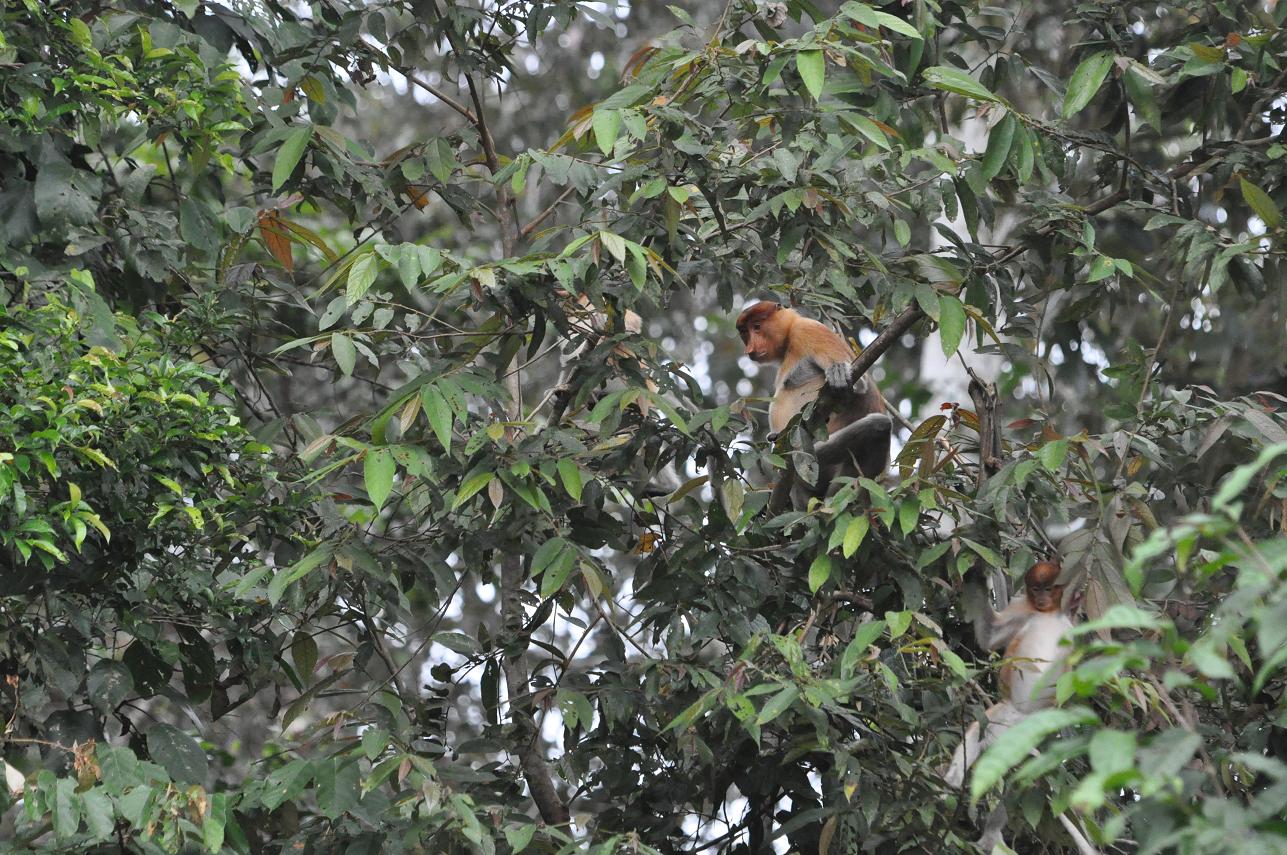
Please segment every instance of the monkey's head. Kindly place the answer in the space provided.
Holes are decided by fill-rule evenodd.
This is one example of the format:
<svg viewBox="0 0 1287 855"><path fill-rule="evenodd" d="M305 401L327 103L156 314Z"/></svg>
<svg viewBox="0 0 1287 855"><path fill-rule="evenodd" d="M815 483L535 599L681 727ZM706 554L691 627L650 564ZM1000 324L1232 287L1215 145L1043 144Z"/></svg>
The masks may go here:
<svg viewBox="0 0 1287 855"><path fill-rule="evenodd" d="M1056 583L1062 571L1059 563L1051 561L1040 561L1033 565L1025 574L1024 578L1026 594L1033 609L1039 612L1054 612L1061 608L1064 586Z"/></svg>
<svg viewBox="0 0 1287 855"><path fill-rule="evenodd" d="M779 304L768 301L760 301L743 310L736 321L736 327L745 346L745 354L756 363L781 361L786 351L786 332L781 323L790 310L785 310Z"/></svg>

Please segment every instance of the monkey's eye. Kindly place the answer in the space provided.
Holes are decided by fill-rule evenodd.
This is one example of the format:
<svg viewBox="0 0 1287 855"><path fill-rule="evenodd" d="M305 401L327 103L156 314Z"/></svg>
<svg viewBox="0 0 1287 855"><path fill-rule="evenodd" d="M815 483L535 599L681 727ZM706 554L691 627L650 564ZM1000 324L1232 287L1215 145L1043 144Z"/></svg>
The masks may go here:
<svg viewBox="0 0 1287 855"><path fill-rule="evenodd" d="M759 331L761 328L761 323L755 323L753 327L754 331Z"/></svg>

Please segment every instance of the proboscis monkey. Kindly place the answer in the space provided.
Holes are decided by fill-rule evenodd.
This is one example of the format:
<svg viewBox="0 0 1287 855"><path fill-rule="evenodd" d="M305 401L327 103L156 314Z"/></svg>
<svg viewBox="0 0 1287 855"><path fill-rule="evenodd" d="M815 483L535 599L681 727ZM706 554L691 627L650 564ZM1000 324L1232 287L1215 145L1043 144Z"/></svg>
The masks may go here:
<svg viewBox="0 0 1287 855"><path fill-rule="evenodd" d="M771 301L760 301L745 309L735 322L747 356L757 363L780 363L769 413L771 438L780 432L827 385L840 394L840 402L827 421L828 439L814 448L820 473L813 493L824 496L832 479L843 474L861 474L867 477L878 477L888 465L892 423L876 384L864 376L853 382L851 375L852 350L842 337L825 325Z"/></svg>
<svg viewBox="0 0 1287 855"><path fill-rule="evenodd" d="M1055 682L1062 669L1065 655L1059 644L1074 623L1062 604L1064 585L1056 584L1062 568L1054 561L1042 561L1033 565L1024 575L1025 592L1023 598L1015 598L1001 613L988 609L975 625L979 643L990 650L1005 646L1004 660L999 677L1002 700L986 711L986 732L981 733L980 722L971 722L944 775L945 781L952 787L961 787L967 771L983 751L1007 729L1038 710L1049 707L1055 697Z"/></svg>

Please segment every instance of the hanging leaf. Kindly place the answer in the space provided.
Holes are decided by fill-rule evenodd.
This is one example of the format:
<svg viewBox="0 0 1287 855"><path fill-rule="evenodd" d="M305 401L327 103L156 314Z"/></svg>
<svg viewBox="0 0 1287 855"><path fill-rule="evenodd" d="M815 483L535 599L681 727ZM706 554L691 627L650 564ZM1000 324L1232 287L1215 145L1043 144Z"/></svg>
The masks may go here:
<svg viewBox="0 0 1287 855"><path fill-rule="evenodd" d="M1244 177L1240 177L1240 187L1243 198L1269 229L1278 228L1282 223L1282 217L1278 207L1267 193L1255 184L1249 181Z"/></svg>
<svg viewBox="0 0 1287 855"><path fill-rule="evenodd" d="M808 582L810 591L815 593L830 578L832 570L832 562L830 557L824 553L817 556L811 564L808 574Z"/></svg>
<svg viewBox="0 0 1287 855"><path fill-rule="evenodd" d="M366 252L356 259L349 271L346 292L346 302L351 306L363 297L373 284L378 273L380 260L375 252Z"/></svg>
<svg viewBox="0 0 1287 855"><path fill-rule="evenodd" d="M815 100L819 99L822 93L825 77L825 59L823 51L818 49L798 51L796 55L796 65L801 78L807 90Z"/></svg>
<svg viewBox="0 0 1287 855"><path fill-rule="evenodd" d="M313 127L309 126L297 128L288 135L278 151L272 173L272 191L276 192L292 174L300 162L310 140L313 134Z"/></svg>
<svg viewBox="0 0 1287 855"><path fill-rule="evenodd" d="M950 359L956 353L965 331L966 323L966 315L964 307L960 300L954 296L947 294L939 294L939 330L942 347L945 358Z"/></svg>
<svg viewBox="0 0 1287 855"><path fill-rule="evenodd" d="M343 333L337 332L331 335L331 345L332 353L337 364L345 376L351 376L355 367L356 355L356 349L351 339Z"/></svg>
<svg viewBox="0 0 1287 855"><path fill-rule="evenodd" d="M621 116L618 110L601 110L595 110L592 124L597 145L605 156L611 156L621 125Z"/></svg>
<svg viewBox="0 0 1287 855"><path fill-rule="evenodd" d="M1101 51L1082 61L1072 75L1067 88L1061 114L1066 119L1076 114L1092 100L1101 87L1113 62L1114 54L1109 51Z"/></svg>
<svg viewBox="0 0 1287 855"><path fill-rule="evenodd" d="M845 558L851 557L857 550L867 535L870 528L870 519L864 514L860 514L851 519L845 530L842 545L842 553Z"/></svg>
<svg viewBox="0 0 1287 855"><path fill-rule="evenodd" d="M981 165L984 181L989 181L1000 173L1008 158L1012 147L1018 122L1012 113L1008 113L997 125L992 128Z"/></svg>
<svg viewBox="0 0 1287 855"><path fill-rule="evenodd" d="M1036 712L1002 733L995 743L980 757L974 767L971 783L971 799L977 799L998 783L1007 772L1024 759L1040 744L1045 737L1063 728L1096 721L1094 715L1086 710L1062 709L1047 709Z"/></svg>
<svg viewBox="0 0 1287 855"><path fill-rule="evenodd" d="M386 448L368 449L364 463L364 482L368 497L378 512L391 492L396 466L395 460L391 451Z"/></svg>

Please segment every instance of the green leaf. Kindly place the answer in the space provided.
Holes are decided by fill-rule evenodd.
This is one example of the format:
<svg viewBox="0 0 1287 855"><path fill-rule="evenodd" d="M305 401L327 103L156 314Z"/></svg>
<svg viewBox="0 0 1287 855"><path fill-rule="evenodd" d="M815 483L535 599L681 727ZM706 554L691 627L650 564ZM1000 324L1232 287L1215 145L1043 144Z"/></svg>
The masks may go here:
<svg viewBox="0 0 1287 855"><path fill-rule="evenodd" d="M371 727L361 733L361 745L364 755L371 761L375 761L388 747L390 740L390 733L379 727Z"/></svg>
<svg viewBox="0 0 1287 855"><path fill-rule="evenodd" d="M939 293L939 330L942 347L945 358L950 359L956 352L963 337L966 326L966 313L963 305L959 299L952 295Z"/></svg>
<svg viewBox="0 0 1287 855"><path fill-rule="evenodd" d="M829 556L824 553L816 556L808 572L808 584L811 592L816 592L830 577L832 570L832 562Z"/></svg>
<svg viewBox="0 0 1287 855"><path fill-rule="evenodd" d="M364 462L364 483L369 498L377 511L381 508L391 491L396 465L392 452L387 448L368 449Z"/></svg>
<svg viewBox="0 0 1287 855"><path fill-rule="evenodd" d="M868 533L870 526L870 519L864 514L860 514L851 519L845 530L842 546L842 553L845 558L851 557L859 547Z"/></svg>
<svg viewBox="0 0 1287 855"><path fill-rule="evenodd" d="M1282 217L1279 209L1270 196L1261 188L1244 177L1240 177L1240 187L1243 198L1268 228L1278 228L1282 223Z"/></svg>
<svg viewBox="0 0 1287 855"><path fill-rule="evenodd" d="M346 302L350 307L365 295L374 282L379 271L379 257L373 252L366 252L356 259L349 271L346 289Z"/></svg>
<svg viewBox="0 0 1287 855"><path fill-rule="evenodd" d="M504 829L506 841L515 855L519 855L525 850L532 840L537 829L535 825L530 824L518 826L509 826Z"/></svg>
<svg viewBox="0 0 1287 855"><path fill-rule="evenodd" d="M935 66L923 70L922 76L926 83L932 88L955 93L979 100L999 103L1003 100L990 91L966 72L958 69L945 66Z"/></svg>
<svg viewBox="0 0 1287 855"><path fill-rule="evenodd" d="M1069 442L1066 438L1045 443L1038 450L1036 455L1046 470L1050 472L1056 472L1066 458L1069 450Z"/></svg>
<svg viewBox="0 0 1287 855"><path fill-rule="evenodd" d="M294 172L302 157L313 134L313 129L311 125L295 129L285 140L278 151L272 173L272 191L276 192Z"/></svg>
<svg viewBox="0 0 1287 855"><path fill-rule="evenodd" d="M291 656L297 673L301 679L307 679L312 673L318 660L319 654L318 645L311 634L301 631L297 631L291 643Z"/></svg>
<svg viewBox="0 0 1287 855"><path fill-rule="evenodd" d="M540 592L542 597L551 597L560 591L575 565L577 556L576 550L570 547L561 551L542 575Z"/></svg>
<svg viewBox="0 0 1287 855"><path fill-rule="evenodd" d="M99 842L107 840L113 833L115 826L114 810L112 802L102 787L95 787L81 794L83 818L93 841Z"/></svg>
<svg viewBox="0 0 1287 855"><path fill-rule="evenodd" d="M1070 79L1063 103L1062 114L1066 120L1084 108L1094 97L1101 87L1113 62L1114 54L1110 51L1101 51L1087 58L1080 63Z"/></svg>
<svg viewBox="0 0 1287 855"><path fill-rule="evenodd" d="M331 335L331 349L336 362L345 376L351 376L355 367L356 357L356 349L351 339L343 333L337 332Z"/></svg>
<svg viewBox="0 0 1287 855"><path fill-rule="evenodd" d="M450 451L454 418L454 414L450 405L443 394L434 386L425 386L421 392L421 398L427 418L434 433L444 450Z"/></svg>
<svg viewBox="0 0 1287 855"><path fill-rule="evenodd" d="M626 257L626 242L622 237L606 230L598 232L601 245L615 258L620 262L624 262Z"/></svg>
<svg viewBox="0 0 1287 855"><path fill-rule="evenodd" d="M855 2L847 2L840 9L841 13L867 26L883 28L900 34L916 40L922 40L921 34L909 23L888 13L875 10L866 4Z"/></svg>
<svg viewBox="0 0 1287 855"><path fill-rule="evenodd" d="M1123 76L1123 80L1127 93L1128 99L1140 118L1154 129L1160 132L1162 128L1161 115L1152 86L1143 73L1137 69L1138 63L1132 63Z"/></svg>
<svg viewBox="0 0 1287 855"><path fill-rule="evenodd" d="M227 793L216 793L211 795L208 809L202 824L202 840L208 851L213 853L222 852L227 820Z"/></svg>
<svg viewBox="0 0 1287 855"><path fill-rule="evenodd" d="M596 142L602 153L607 157L612 154L614 144L617 138L621 124L621 116L618 110L596 110L593 115L592 124Z"/></svg>
<svg viewBox="0 0 1287 855"><path fill-rule="evenodd" d="M823 51L819 49L803 50L796 53L796 67L807 90L815 100L820 98L825 80L825 59Z"/></svg>
<svg viewBox="0 0 1287 855"><path fill-rule="evenodd" d="M463 482L451 509L454 511L463 505L476 494L490 483L494 476L494 471L486 470L472 475Z"/></svg>
<svg viewBox="0 0 1287 855"><path fill-rule="evenodd" d="M629 276L636 289L642 290L646 284L647 264L644 250L640 245L629 243L629 254L625 261L625 266Z"/></svg>
<svg viewBox="0 0 1287 855"><path fill-rule="evenodd" d="M974 766L971 788L971 798L976 800L999 782L1006 773L1030 754L1046 736L1063 728L1078 724L1095 722L1095 716L1087 710L1065 709L1047 709L1036 712L1002 733L995 743L987 749Z"/></svg>
<svg viewBox="0 0 1287 855"><path fill-rule="evenodd" d="M1136 738L1133 733L1109 729L1105 729L1094 733L1089 744L1089 755L1092 768L1095 772L1107 775L1112 775L1132 768L1135 760Z"/></svg>
<svg viewBox="0 0 1287 855"><path fill-rule="evenodd" d="M80 822L82 802L75 794L76 780L65 777L56 781L52 798L46 797L49 802L49 809L52 815L53 830L58 838L68 838L75 834Z"/></svg>
<svg viewBox="0 0 1287 855"><path fill-rule="evenodd" d="M88 674L87 681L88 697L95 706L104 711L112 711L134 691L133 677L129 669L119 661L111 659L104 659L95 664Z"/></svg>
<svg viewBox="0 0 1287 855"><path fill-rule="evenodd" d="M419 279L420 273L420 267L418 250L419 248L411 244L404 244L399 247L397 266L399 278L404 288L409 289L415 286Z"/></svg>
<svg viewBox="0 0 1287 855"><path fill-rule="evenodd" d="M900 612L886 612L884 618L888 628L890 639L893 640L898 638L904 634L910 626L913 615L911 611L902 611Z"/></svg>
<svg viewBox="0 0 1287 855"><path fill-rule="evenodd" d="M1000 173L1008 158L1013 144L1018 123L1012 113L1007 113L1003 119L991 130L983 158L981 167L984 181L989 181Z"/></svg>
<svg viewBox="0 0 1287 855"><path fill-rule="evenodd" d="M430 171L441 184L448 184L456 165L454 153L448 139L438 138L428 145L426 152L428 158Z"/></svg>
<svg viewBox="0 0 1287 855"><path fill-rule="evenodd" d="M167 724L153 724L147 731L147 744L152 760L161 765L175 782L187 784L205 784L208 772L208 762L205 753L194 739L179 729Z"/></svg>
<svg viewBox="0 0 1287 855"><path fill-rule="evenodd" d="M331 558L333 554L333 547L325 542L289 567L277 572L267 589L266 594L270 604L276 605L289 585L301 578Z"/></svg>
<svg viewBox="0 0 1287 855"><path fill-rule="evenodd" d="M774 720L791 706L799 695L799 688L794 685L788 685L767 702L755 719L756 724L761 726Z"/></svg>
<svg viewBox="0 0 1287 855"><path fill-rule="evenodd" d="M555 537L548 540L539 547L533 556L530 571L530 575L534 578L538 577L557 560L568 545L567 541L560 537Z"/></svg>
<svg viewBox="0 0 1287 855"><path fill-rule="evenodd" d="M866 653L868 647L879 637L886 627L886 622L882 620L872 620L859 626L842 656L840 668L841 676L846 678L851 676L855 665Z"/></svg>
<svg viewBox="0 0 1287 855"><path fill-rule="evenodd" d="M580 501L583 487L581 470L574 460L567 458L563 458L557 461L557 467L563 486L570 497L576 501Z"/></svg>

